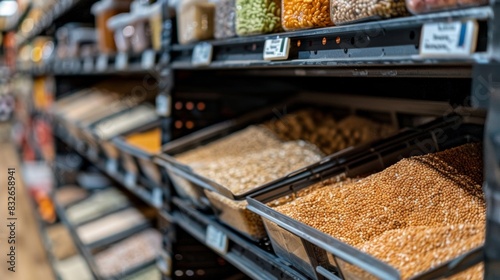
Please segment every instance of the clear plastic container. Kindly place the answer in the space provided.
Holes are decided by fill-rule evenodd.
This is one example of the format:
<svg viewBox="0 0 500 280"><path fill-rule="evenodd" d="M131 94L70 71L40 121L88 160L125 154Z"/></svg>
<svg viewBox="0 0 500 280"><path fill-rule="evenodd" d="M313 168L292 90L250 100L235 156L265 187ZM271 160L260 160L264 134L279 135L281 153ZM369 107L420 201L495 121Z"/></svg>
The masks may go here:
<svg viewBox="0 0 500 280"><path fill-rule="evenodd" d="M272 33L282 31L281 22L281 2L278 0L236 0L236 31L237 35L242 36Z"/></svg>
<svg viewBox="0 0 500 280"><path fill-rule="evenodd" d="M131 39L132 44L132 48L135 53L140 53L147 49L151 48L151 32L149 22L149 14L142 12L138 12L133 14L134 15L132 23L134 30Z"/></svg>
<svg viewBox="0 0 500 280"><path fill-rule="evenodd" d="M282 9L281 22L283 29L288 31L295 30L322 27L332 26L333 24L330 17L330 0L282 0Z"/></svg>
<svg viewBox="0 0 500 280"><path fill-rule="evenodd" d="M162 36L163 26L163 11L162 7L163 7L161 2L157 2L157 3L151 5L149 13L150 11L149 21L151 36L151 41L153 49L157 51L161 49Z"/></svg>
<svg viewBox="0 0 500 280"><path fill-rule="evenodd" d="M490 2L486 0L406 0L406 4L409 11L414 14L418 14L438 11L443 10L455 9L468 7L485 5Z"/></svg>
<svg viewBox="0 0 500 280"><path fill-rule="evenodd" d="M131 38L134 31L134 27L130 25L131 20L132 18L131 14L126 13L122 13L112 17L107 21L107 25L109 29L113 31L114 35L114 40L117 48L119 52L129 52L131 49Z"/></svg>
<svg viewBox="0 0 500 280"><path fill-rule="evenodd" d="M218 39L228 38L236 36L236 24L235 20L236 14L236 9L235 0L218 0L215 5L215 16L214 37Z"/></svg>
<svg viewBox="0 0 500 280"><path fill-rule="evenodd" d="M179 43L184 44L201 40L204 40L213 38L214 28L214 20L215 4L206 0L182 0L178 6L177 17L178 39Z"/></svg>
<svg viewBox="0 0 500 280"><path fill-rule="evenodd" d="M93 5L91 9L92 13L95 15L96 21L96 27L98 30L98 46L101 53L105 53L107 54L116 52L116 46L114 40L113 32L108 28L107 23L108 19L115 15L129 11L130 1L126 0L101 0Z"/></svg>
<svg viewBox="0 0 500 280"><path fill-rule="evenodd" d="M405 3L401 0L331 0L331 5L330 14L332 20L335 25L338 25L360 21L378 20L383 19L401 16L405 16L409 14Z"/></svg>

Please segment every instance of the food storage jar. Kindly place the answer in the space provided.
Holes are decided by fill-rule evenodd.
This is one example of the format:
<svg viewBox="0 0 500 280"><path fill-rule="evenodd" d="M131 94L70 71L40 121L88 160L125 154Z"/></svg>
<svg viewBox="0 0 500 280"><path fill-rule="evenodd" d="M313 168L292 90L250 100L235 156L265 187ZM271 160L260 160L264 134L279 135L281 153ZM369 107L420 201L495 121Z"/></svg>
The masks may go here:
<svg viewBox="0 0 500 280"><path fill-rule="evenodd" d="M215 3L215 13L214 38L220 39L232 37L236 36L236 21L235 23L236 11L235 0L220 0Z"/></svg>
<svg viewBox="0 0 500 280"><path fill-rule="evenodd" d="M96 27L98 31L98 46L101 53L109 54L115 52L116 48L114 40L113 32L108 28L107 23L108 19L117 14L121 13L128 12L130 4L130 1L126 0L101 0L93 5L91 9L92 13L95 15L96 21Z"/></svg>
<svg viewBox="0 0 500 280"><path fill-rule="evenodd" d="M149 23L149 10L145 7L139 7L134 11L132 13L133 17L131 22L133 27L134 27L134 31L131 38L132 48L135 53L139 53L151 47L151 31Z"/></svg>
<svg viewBox="0 0 500 280"><path fill-rule="evenodd" d="M131 38L134 32L135 32L135 28L131 24L132 19L132 15L128 13L123 13L114 16L109 19L107 23L108 28L114 33L114 40L118 51L126 53L131 49Z"/></svg>
<svg viewBox="0 0 500 280"><path fill-rule="evenodd" d="M184 44L196 41L213 38L214 24L214 16L215 4L205 0L182 0L178 6L177 15L178 37L179 43Z"/></svg>
<svg viewBox="0 0 500 280"><path fill-rule="evenodd" d="M324 27L333 25L330 16L330 0L282 0L282 9L281 22L283 29L288 31L295 30L319 27Z"/></svg>
<svg viewBox="0 0 500 280"><path fill-rule="evenodd" d="M151 36L151 40L152 46L154 50L160 50L161 48L162 37L163 25L163 10L162 8L163 6L161 2L158 2L151 5L149 11L150 15L149 16L149 21Z"/></svg>
<svg viewBox="0 0 500 280"><path fill-rule="evenodd" d="M486 0L406 0L406 4L409 11L414 14L428 13L429 12L444 10L453 9L476 6L486 5L489 2Z"/></svg>
<svg viewBox="0 0 500 280"><path fill-rule="evenodd" d="M236 33L240 36L253 35L277 32L281 31L281 2L278 0L236 0Z"/></svg>
<svg viewBox="0 0 500 280"><path fill-rule="evenodd" d="M345 24L360 21L376 20L408 15L408 12L406 8L406 4L401 0L331 0L331 18L334 24L337 25Z"/></svg>

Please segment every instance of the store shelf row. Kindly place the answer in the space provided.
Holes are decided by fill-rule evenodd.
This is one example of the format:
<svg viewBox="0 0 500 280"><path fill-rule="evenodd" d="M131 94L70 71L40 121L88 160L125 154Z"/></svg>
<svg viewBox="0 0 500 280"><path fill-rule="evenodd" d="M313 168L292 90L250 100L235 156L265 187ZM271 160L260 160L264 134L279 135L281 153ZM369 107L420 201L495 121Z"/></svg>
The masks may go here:
<svg viewBox="0 0 500 280"><path fill-rule="evenodd" d="M56 130L55 135L58 138L93 164L100 170L129 191L152 207L160 209L164 206L164 190L158 187L154 187L150 190L144 187L149 184L143 179L139 178L139 182L136 182L130 177L118 171L117 161L111 160L105 160L97 156L97 154L93 153L91 149L87 149L84 144L79 144L63 133Z"/></svg>
<svg viewBox="0 0 500 280"><path fill-rule="evenodd" d="M164 215L173 221L191 235L210 248L251 278L256 279L309 279L285 262L269 251L270 244L258 244L244 237L227 227L218 222L213 215L201 212L184 200L174 197L172 201L176 208L172 213Z"/></svg>
<svg viewBox="0 0 500 280"><path fill-rule="evenodd" d="M156 71L156 67L161 57L161 53L149 49L141 54L131 54L121 53L114 55L101 55L94 57L79 58L57 59L51 60L47 62L37 64L29 63L23 63L18 65L19 72L35 76L48 75L89 75L112 74L123 74L146 73Z"/></svg>
<svg viewBox="0 0 500 280"><path fill-rule="evenodd" d="M432 73L447 77L469 77L472 64L488 61L491 54L487 38L488 26L487 21L493 18L493 7L478 7L462 10L450 11L348 25L264 35L233 38L182 45L178 44L172 46L172 69L246 69L265 68L266 71L279 69L281 74L302 76L314 73L321 75L335 74L340 71L349 76L371 76L370 71L352 71L353 68L370 67L380 67L385 68L374 76L429 76L428 69L433 68ZM467 53L457 54L451 52L438 55L424 50L421 38L424 33L433 33L428 29L437 23L457 24L466 24L468 20L477 30L465 39L471 41L477 46ZM280 44L285 51L277 52L272 42ZM312 68L321 68L315 72L305 72ZM279 57L283 53L288 53L283 57Z"/></svg>
<svg viewBox="0 0 500 280"><path fill-rule="evenodd" d="M42 16L39 21L33 24L32 28L28 31L24 33L18 30L18 32L16 35L16 43L18 47L23 45L28 42L35 37L41 34L53 24L57 20L73 9L76 9L79 5L83 5L95 2L95 0L62 0L56 2L52 8L47 10Z"/></svg>

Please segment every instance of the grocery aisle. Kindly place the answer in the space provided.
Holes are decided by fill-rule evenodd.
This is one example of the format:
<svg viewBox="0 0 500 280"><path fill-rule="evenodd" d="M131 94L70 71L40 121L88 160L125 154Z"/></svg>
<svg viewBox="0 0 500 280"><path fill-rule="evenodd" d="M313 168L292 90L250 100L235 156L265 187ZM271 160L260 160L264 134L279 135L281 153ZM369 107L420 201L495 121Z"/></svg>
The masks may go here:
<svg viewBox="0 0 500 280"><path fill-rule="evenodd" d="M0 228L0 260L0 279L5 280L31 280L39 279L48 280L55 279L42 243L40 233L36 219L34 210L28 196L29 194L22 183L19 160L13 144L8 142L0 142L0 190L2 193L0 196L0 217L2 226ZM8 232L5 225L7 208L6 184L7 178L7 169L12 167L16 168L16 214L17 218L16 237L16 272L9 272L6 253Z"/></svg>

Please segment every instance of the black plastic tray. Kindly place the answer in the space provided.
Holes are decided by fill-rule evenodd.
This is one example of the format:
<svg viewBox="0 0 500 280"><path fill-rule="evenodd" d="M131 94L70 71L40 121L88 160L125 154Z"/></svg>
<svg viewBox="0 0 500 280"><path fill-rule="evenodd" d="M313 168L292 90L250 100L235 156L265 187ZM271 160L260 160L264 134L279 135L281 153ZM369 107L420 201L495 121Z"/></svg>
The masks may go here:
<svg viewBox="0 0 500 280"><path fill-rule="evenodd" d="M207 178L196 173L188 166L181 163L175 159L175 155L222 138L247 126L280 117L283 114L296 108L303 108L309 106L328 108L332 112L342 116L359 113L374 117L384 117L395 126L401 127L400 118L406 120L422 116L434 118L441 116L452 109L449 104L438 102L411 101L398 99L361 97L342 95L330 95L309 93L300 95L282 103L250 113L240 118L217 124L168 143L163 146L162 154L158 155L155 161L166 168L175 188L182 191L186 184L189 184L200 193L200 197L203 197L203 189L214 191L234 200L244 200L246 196L250 195L275 184L278 180L264 184L242 194L236 195L225 187ZM201 199L193 201L200 207L205 207L207 202Z"/></svg>
<svg viewBox="0 0 500 280"><path fill-rule="evenodd" d="M284 179L265 189L251 195L247 199L249 204L248 209L258 214L262 217L276 254L301 270L310 277L318 279L337 279L342 275L347 275L338 263L347 263L374 276L374 279L399 279L400 275L397 269L343 242L276 211L272 208L268 207L266 203L301 190L325 179L344 174L348 177L354 177L366 175L380 171L406 157L431 153L446 149L470 142L476 142L482 140L483 126L466 122L464 117L454 114L420 127L421 132L417 134L408 134L404 137L383 140L373 144L369 147L364 147L364 151L354 150L341 152L326 158L321 162L306 168L299 173ZM465 254L448 263L455 273L464 270L481 260L476 258L471 261L465 257L469 254ZM444 264L413 278L417 279L426 279L435 278L449 273L448 268L443 268ZM287 250L287 242L297 244L295 252ZM333 257L327 265L317 257ZM469 262L460 262L461 258L465 258Z"/></svg>

